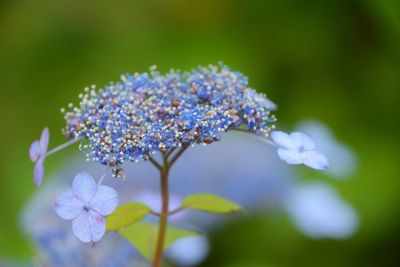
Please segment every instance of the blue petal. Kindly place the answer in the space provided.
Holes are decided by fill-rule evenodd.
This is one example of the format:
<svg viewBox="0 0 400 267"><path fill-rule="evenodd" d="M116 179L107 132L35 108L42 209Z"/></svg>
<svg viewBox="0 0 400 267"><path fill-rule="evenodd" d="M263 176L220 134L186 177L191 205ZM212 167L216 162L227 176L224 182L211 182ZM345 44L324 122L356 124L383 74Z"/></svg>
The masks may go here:
<svg viewBox="0 0 400 267"><path fill-rule="evenodd" d="M92 242L96 242L100 240L104 235L106 231L105 219L104 216L92 211L90 211L89 214L90 225L92 240Z"/></svg>
<svg viewBox="0 0 400 267"><path fill-rule="evenodd" d="M275 143L284 148L289 149L297 149L297 148L290 136L286 133L281 131L274 131L271 133L271 137Z"/></svg>
<svg viewBox="0 0 400 267"><path fill-rule="evenodd" d="M83 212L84 204L83 202L75 197L71 189L68 189L59 196L56 201L54 205L54 207L58 215L62 218L68 220L73 219L77 217Z"/></svg>
<svg viewBox="0 0 400 267"><path fill-rule="evenodd" d="M100 214L104 216L106 216L112 213L117 207L119 203L118 194L113 188L106 186L102 185L100 186L99 186L96 194L92 200L90 202L90 208L94 209L95 210Z"/></svg>
<svg viewBox="0 0 400 267"><path fill-rule="evenodd" d="M36 140L31 145L29 150L29 154L31 161L35 162L39 159L40 155L40 142Z"/></svg>
<svg viewBox="0 0 400 267"><path fill-rule="evenodd" d="M293 142L298 148L301 147L306 150L311 150L315 149L315 144L312 138L308 135L301 132L292 132L290 135L291 138Z"/></svg>
<svg viewBox="0 0 400 267"><path fill-rule="evenodd" d="M49 141L49 129L46 127L45 127L42 132L40 140L40 146L41 156L44 157L47 152L48 145Z"/></svg>
<svg viewBox="0 0 400 267"><path fill-rule="evenodd" d="M326 157L322 154L316 151L305 151L301 153L303 157L303 161L305 165L311 168L319 170L324 170L328 169L329 165L329 163Z"/></svg>
<svg viewBox="0 0 400 267"><path fill-rule="evenodd" d="M303 162L303 158L301 154L296 150L288 150L281 148L280 147L277 151L279 158L289 164L302 164Z"/></svg>
<svg viewBox="0 0 400 267"><path fill-rule="evenodd" d="M38 160L35 164L34 169L34 183L37 187L41 185L44 175L44 164L42 160Z"/></svg>
<svg viewBox="0 0 400 267"><path fill-rule="evenodd" d="M275 110L277 109L277 105L269 99L267 98L265 98L264 101L264 103L266 107L267 108L271 110Z"/></svg>
<svg viewBox="0 0 400 267"><path fill-rule="evenodd" d="M73 234L81 241L87 243L91 242L92 238L91 229L90 230L89 212L82 212L79 216L72 221L72 226Z"/></svg>
<svg viewBox="0 0 400 267"><path fill-rule="evenodd" d="M297 227L305 234L315 238L321 238L325 237L342 239L350 237L358 229L358 218L356 213L353 208L343 201L333 188L325 184L319 183L295 186L290 194L286 204L288 210Z"/></svg>
<svg viewBox="0 0 400 267"><path fill-rule="evenodd" d="M86 203L89 203L95 195L97 190L97 186L94 180L91 175L85 172L82 172L77 174L74 178L72 185L72 189L75 196L77 198Z"/></svg>
<svg viewBox="0 0 400 267"><path fill-rule="evenodd" d="M169 258L173 259L174 262L180 266L196 266L202 262L207 256L210 250L210 246L209 242L206 237L202 236L196 236L192 237L188 237L180 239L172 244L168 249L167 254Z"/></svg>
<svg viewBox="0 0 400 267"><path fill-rule="evenodd" d="M99 214L93 211L84 212L72 221L72 229L75 236L81 241L86 243L99 241L105 233L105 218Z"/></svg>

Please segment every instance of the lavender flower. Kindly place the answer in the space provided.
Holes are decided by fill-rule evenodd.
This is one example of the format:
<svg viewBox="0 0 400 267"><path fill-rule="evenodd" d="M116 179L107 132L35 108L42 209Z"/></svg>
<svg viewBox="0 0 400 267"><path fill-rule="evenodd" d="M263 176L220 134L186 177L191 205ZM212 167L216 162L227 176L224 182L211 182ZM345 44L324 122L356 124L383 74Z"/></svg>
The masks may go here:
<svg viewBox="0 0 400 267"><path fill-rule="evenodd" d="M351 177L356 170L358 165L356 156L351 149L340 141L336 139L333 132L325 125L319 122L310 120L306 120L299 123L296 129L306 132L312 136L314 141L318 144L318 150L324 154L329 160L329 168L327 174L331 176L336 179L346 179Z"/></svg>
<svg viewBox="0 0 400 267"><path fill-rule="evenodd" d="M39 186L42 182L44 175L44 162L46 155L48 146L49 138L49 131L47 127L45 127L42 132L41 135L40 140L35 140L31 145L29 151L29 153L31 161L35 163L34 172L34 182L36 186Z"/></svg>
<svg viewBox="0 0 400 267"><path fill-rule="evenodd" d="M175 263L180 266L196 266L204 260L207 256L209 252L210 246L209 242L207 238L203 236L197 236L191 237L184 238L173 243L171 247L169 247L168 251L166 256Z"/></svg>
<svg viewBox="0 0 400 267"><path fill-rule="evenodd" d="M315 144L312 138L304 133L298 132L292 132L290 135L284 132L280 131L274 131L270 134L272 138L280 148L279 147L277 151L280 158L284 161L289 164L303 164L311 168L319 170L325 170L329 167L329 163L325 156L319 152L315 151Z"/></svg>
<svg viewBox="0 0 400 267"><path fill-rule="evenodd" d="M287 210L291 216L293 221L300 230L306 234L314 238L328 238L342 239L350 237L358 227L359 223L358 217L353 208L346 203L334 189L326 184L317 182L300 184L293 187L286 201L285 205Z"/></svg>
<svg viewBox="0 0 400 267"><path fill-rule="evenodd" d="M233 127L243 127L253 133L267 135L271 129L276 118L269 113L276 106L263 95L248 87L247 78L240 73L232 71L227 66L217 66L201 67L190 72L171 71L163 76L155 68L151 68L150 73L130 75L124 75L119 83L111 84L97 91L94 86L90 91L87 87L85 94L80 95L81 102L77 108L70 105L71 110L67 112L63 110L67 125L64 132L68 138L85 138L89 142L82 147L87 153L88 159L113 167L114 175L118 176L121 170L119 166L125 161L147 160L151 154L159 151L164 152L174 148L194 143L201 144L207 144L220 140L221 133L226 131Z"/></svg>
<svg viewBox="0 0 400 267"><path fill-rule="evenodd" d="M100 240L105 233L105 217L113 212L119 204L118 193L110 187L102 185L97 186L91 175L83 172L76 175L73 180L72 189L69 189L59 196L55 203L55 210L60 217L67 220L73 220L72 225L73 232L76 237L83 242L96 242Z"/></svg>

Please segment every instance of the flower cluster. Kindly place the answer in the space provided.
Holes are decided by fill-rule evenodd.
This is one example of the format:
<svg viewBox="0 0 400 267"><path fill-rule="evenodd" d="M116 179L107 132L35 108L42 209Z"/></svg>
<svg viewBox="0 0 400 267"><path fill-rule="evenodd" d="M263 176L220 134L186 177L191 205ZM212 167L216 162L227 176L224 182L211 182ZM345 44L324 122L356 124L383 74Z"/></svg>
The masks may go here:
<svg viewBox="0 0 400 267"><path fill-rule="evenodd" d="M220 134L233 127L244 127L248 130L259 135L267 135L272 128L275 117L270 113L276 106L265 96L248 87L247 77L222 65L218 66L201 67L190 72L171 71L163 76L155 68L151 68L150 72L146 73L122 76L122 80L117 83L112 83L99 90L95 88L85 90L85 94L80 95L80 103L78 107L71 105L69 111L63 110L67 125L63 132L70 138L83 138L88 140L87 144L83 145L89 160L96 161L112 167L118 166L125 161L147 160L150 154L160 151L165 152L172 148L188 144L207 144L220 140Z"/></svg>
<svg viewBox="0 0 400 267"><path fill-rule="evenodd" d="M119 177L122 173L121 164L126 161L134 162L140 159L149 160L163 172L161 165L149 156L157 152L163 152L164 166L168 169L190 144L209 144L221 139L221 133L231 130L240 130L258 135L266 142L278 147L278 156L288 164L302 164L318 170L326 170L329 164L325 156L315 150L315 143L308 135L298 132L289 134L274 130L271 135L273 142L266 137L274 127L275 117L270 113L276 106L267 97L248 87L247 78L223 65L210 67L201 67L190 72L171 71L162 76L154 67L147 73L122 76L122 80L117 83L112 83L98 90L94 87L85 90L85 94L80 95L80 104L76 108L70 103L70 111L62 110L67 123L64 133L71 140L47 152L50 132L45 127L39 140L34 141L29 149L30 158L35 164L34 181L37 186L41 184L44 174L44 162L45 158L81 140L87 140L81 147L87 152L88 160L99 162L111 168L114 176ZM74 234L83 242L97 242L105 233L105 217L111 214L119 204L118 195L115 190L101 184L107 173L106 171L97 184L88 173L80 173L74 178L72 189L65 191L56 201L55 208L59 216L72 222ZM184 146L175 153L174 148Z"/></svg>

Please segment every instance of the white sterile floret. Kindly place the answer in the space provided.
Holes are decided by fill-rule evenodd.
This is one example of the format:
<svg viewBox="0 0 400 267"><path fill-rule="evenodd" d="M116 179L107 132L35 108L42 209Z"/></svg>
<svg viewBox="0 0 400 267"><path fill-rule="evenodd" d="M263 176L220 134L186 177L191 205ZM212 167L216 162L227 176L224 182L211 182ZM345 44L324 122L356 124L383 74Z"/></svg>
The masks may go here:
<svg viewBox="0 0 400 267"><path fill-rule="evenodd" d="M319 170L325 170L329 167L329 163L325 156L319 152L315 150L315 144L313 140L310 136L300 132L293 132L289 134L281 131L274 131L271 133L271 137L273 140L279 147L277 151L279 157L284 161L289 164L303 164L311 168Z"/></svg>

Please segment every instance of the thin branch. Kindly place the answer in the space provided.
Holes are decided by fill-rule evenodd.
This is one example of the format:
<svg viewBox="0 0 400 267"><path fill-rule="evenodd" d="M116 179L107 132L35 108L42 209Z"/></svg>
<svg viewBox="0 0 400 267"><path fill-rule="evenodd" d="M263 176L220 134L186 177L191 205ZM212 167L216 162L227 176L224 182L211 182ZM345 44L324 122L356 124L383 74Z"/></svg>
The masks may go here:
<svg viewBox="0 0 400 267"><path fill-rule="evenodd" d="M169 164L167 154L168 153L162 152L162 156L163 164L164 169L169 170L170 165Z"/></svg>
<svg viewBox="0 0 400 267"><path fill-rule="evenodd" d="M51 155L71 145L81 140L83 138L78 138L70 140L65 143L58 146L50 150L46 153L46 157Z"/></svg>
<svg viewBox="0 0 400 267"><path fill-rule="evenodd" d="M266 138L265 138L258 136L257 135L257 139L260 140L260 141L265 143L274 147L278 147L278 145L272 141Z"/></svg>
<svg viewBox="0 0 400 267"><path fill-rule="evenodd" d="M106 177L108 172L111 168L109 167L108 166L98 181L97 186L98 184L98 186L102 184L102 183Z"/></svg>
<svg viewBox="0 0 400 267"><path fill-rule="evenodd" d="M166 154L167 159L176 149L176 147L171 148Z"/></svg>
<svg viewBox="0 0 400 267"><path fill-rule="evenodd" d="M188 143L184 145L181 148L174 156L170 161L169 164L169 166L172 166L175 162L181 155L191 144L192 143Z"/></svg>
<svg viewBox="0 0 400 267"><path fill-rule="evenodd" d="M162 171L163 168L162 167L155 159L150 156L148 158L151 163L159 170Z"/></svg>
<svg viewBox="0 0 400 267"><path fill-rule="evenodd" d="M276 147L278 146L272 141L264 137L263 137L256 135L257 139L258 139L263 142L273 146ZM253 133L253 134L255 133L249 130L240 128L233 127L228 129L228 130L239 131L237 132Z"/></svg>
<svg viewBox="0 0 400 267"><path fill-rule="evenodd" d="M181 211L185 210L185 208L183 207L179 207L169 212L169 216L173 215L180 212Z"/></svg>
<svg viewBox="0 0 400 267"><path fill-rule="evenodd" d="M161 217L161 214L155 211L151 210L149 213L155 216L160 217Z"/></svg>

